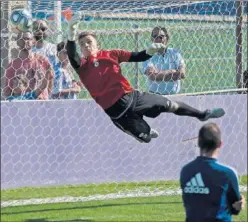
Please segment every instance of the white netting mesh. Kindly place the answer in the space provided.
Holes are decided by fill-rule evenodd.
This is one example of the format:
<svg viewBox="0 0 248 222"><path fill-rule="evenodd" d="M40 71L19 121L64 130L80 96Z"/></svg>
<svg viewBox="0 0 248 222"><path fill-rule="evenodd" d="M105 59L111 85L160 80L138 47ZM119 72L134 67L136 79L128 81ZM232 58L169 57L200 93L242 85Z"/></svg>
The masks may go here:
<svg viewBox="0 0 248 222"><path fill-rule="evenodd" d="M84 100L41 101L1 102L2 121L1 134L1 166L2 206L24 205L45 203L80 202L92 200L104 200L128 197L153 196L177 197L179 192L178 181L180 168L197 155L196 140L190 139L196 136L201 123L194 119L165 114L154 120L147 119L149 123L160 132L160 137L149 144L140 144L131 137L116 129L107 117L91 99L84 87L77 97ZM35 19L44 19L48 22L51 33L47 41L58 44L59 35L66 41L67 20L71 11L83 10L86 18L80 25L80 30L90 30L95 32L102 48L121 48L139 52L151 43L150 35L153 28L158 25L167 27L170 35L169 46L179 50L186 64L186 77L182 82L180 93L196 93L214 90L216 95L181 96L176 98L200 109L210 108L218 106L226 110L226 117L216 121L221 127L223 134L224 148L220 158L222 162L237 168L239 175L247 175L247 99L246 95L237 93L237 84L245 89L243 73L247 68L247 2L243 2L242 51L236 56L241 33L237 31L237 9L234 1L139 1L62 1L61 27L55 19L59 17L54 10L54 1L12 1L2 3L1 18L1 61L2 99L4 99L5 75L8 63L19 55L16 51L16 35L9 29L8 18L11 9L17 6L30 8ZM122 64L123 73L130 81L134 87L145 91L149 89L147 76L143 74L142 64ZM5 211L5 219L19 220L14 215ZM159 220L162 218L150 216L149 220ZM173 220L183 220L183 214ZM244 220L246 216L242 214L239 219ZM173 200L164 198L165 203ZM74 186L60 187L65 184ZM242 176L241 182L245 182Z"/></svg>

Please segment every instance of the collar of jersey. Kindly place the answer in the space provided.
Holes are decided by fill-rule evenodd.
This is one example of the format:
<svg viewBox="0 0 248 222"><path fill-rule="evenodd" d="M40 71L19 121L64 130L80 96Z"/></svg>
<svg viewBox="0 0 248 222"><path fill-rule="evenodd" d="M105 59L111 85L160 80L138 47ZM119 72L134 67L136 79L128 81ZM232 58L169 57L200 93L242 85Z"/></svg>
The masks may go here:
<svg viewBox="0 0 248 222"><path fill-rule="evenodd" d="M203 156L198 156L197 159L205 160L212 161L218 161L216 160L218 159L209 157Z"/></svg>

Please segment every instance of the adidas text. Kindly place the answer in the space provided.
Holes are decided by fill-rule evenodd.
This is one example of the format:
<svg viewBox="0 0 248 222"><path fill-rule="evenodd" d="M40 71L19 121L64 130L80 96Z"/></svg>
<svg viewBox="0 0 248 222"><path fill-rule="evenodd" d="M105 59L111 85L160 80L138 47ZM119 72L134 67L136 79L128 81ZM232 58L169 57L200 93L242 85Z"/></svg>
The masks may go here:
<svg viewBox="0 0 248 222"><path fill-rule="evenodd" d="M203 187L204 188L200 187L185 187L184 189L184 193L189 193L204 194L208 194L210 193L209 188L205 188Z"/></svg>

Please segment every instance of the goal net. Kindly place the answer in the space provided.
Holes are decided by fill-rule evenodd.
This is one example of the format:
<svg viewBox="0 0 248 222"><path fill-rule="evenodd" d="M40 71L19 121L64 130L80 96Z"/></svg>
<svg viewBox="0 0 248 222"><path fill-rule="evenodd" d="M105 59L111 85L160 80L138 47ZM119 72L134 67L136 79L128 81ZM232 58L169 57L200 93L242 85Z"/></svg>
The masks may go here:
<svg viewBox="0 0 248 222"><path fill-rule="evenodd" d="M8 18L12 9L16 7L27 7L32 13L34 20L42 19L48 23L50 33L47 41L57 45L61 40L66 41L66 33L69 19L77 11L82 11L84 15L78 31L94 31L102 49L124 49L134 51L144 50L151 42L151 32L155 26L165 27L170 35L168 47L177 50L183 59L186 67L186 76L180 82L181 86L177 95L170 95L171 99L182 101L203 110L207 108L222 107L226 112L225 117L215 120L221 127L223 139L223 149L220 155L220 161L237 169L240 179L240 189L246 193L247 157L247 103L245 70L247 70L247 17L248 5L246 1L141 1L106 0L102 1L55 1L39 0L37 1L2 1L1 20L1 76L2 83L1 94L1 188L3 219L7 220L30 219L27 214L18 215L16 206L37 205L36 211L45 210L48 203L59 209L58 203L72 203L75 207L96 202L100 204L115 199L114 205L131 203L150 204L157 201L168 204L168 210L171 214L170 220L184 220L178 179L182 166L196 157L199 152L197 145L197 135L202 123L192 118L180 117L169 114L164 114L155 119L145 119L160 133L160 137L148 144L141 144L115 127L104 113L91 98L88 92L83 87L76 100L26 100L9 102L4 95L7 65L17 56L16 34L11 30ZM134 88L144 91L149 91L150 83L149 77L145 75L142 63L126 63L121 65L123 72ZM166 220L165 214L153 213L157 211L152 207L146 210L150 214L145 216L146 207L136 213L137 218L121 218L125 220ZM65 219L71 213L55 212L56 218ZM179 210L173 210L173 202L179 202ZM246 220L245 213L237 219ZM139 209L128 207L128 212ZM115 215L114 222L122 217ZM54 217L49 214L48 219ZM79 79L75 73L74 78Z"/></svg>

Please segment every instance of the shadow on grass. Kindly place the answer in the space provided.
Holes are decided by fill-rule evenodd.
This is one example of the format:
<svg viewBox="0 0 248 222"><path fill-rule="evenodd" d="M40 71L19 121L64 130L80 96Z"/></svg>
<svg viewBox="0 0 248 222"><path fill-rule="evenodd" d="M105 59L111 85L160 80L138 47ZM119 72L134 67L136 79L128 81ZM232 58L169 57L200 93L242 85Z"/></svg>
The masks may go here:
<svg viewBox="0 0 248 222"><path fill-rule="evenodd" d="M92 222L95 220L87 219L76 219L72 220L63 220L63 222ZM40 218L38 219L28 219L24 221L26 222L47 222L51 221L46 219ZM52 220L52 222L62 222L62 220L56 221L57 220Z"/></svg>
<svg viewBox="0 0 248 222"><path fill-rule="evenodd" d="M174 202L154 202L136 203L132 203L114 204L104 204L89 206L84 206L70 207L52 208L43 209L37 210L29 210L13 212L1 212L1 215L12 215L30 213L37 213L53 211L58 211L71 210L75 210L80 209L78 210L89 209L103 208L110 207L128 206L135 205L133 206L144 205L166 204L164 205L172 204L182 204L182 202L180 201L176 201ZM35 222L45 222L44 219L40 221L38 219ZM33 222L35 221L24 221L27 222Z"/></svg>

